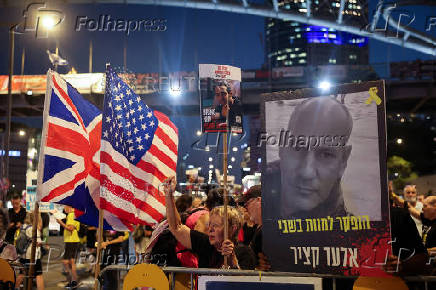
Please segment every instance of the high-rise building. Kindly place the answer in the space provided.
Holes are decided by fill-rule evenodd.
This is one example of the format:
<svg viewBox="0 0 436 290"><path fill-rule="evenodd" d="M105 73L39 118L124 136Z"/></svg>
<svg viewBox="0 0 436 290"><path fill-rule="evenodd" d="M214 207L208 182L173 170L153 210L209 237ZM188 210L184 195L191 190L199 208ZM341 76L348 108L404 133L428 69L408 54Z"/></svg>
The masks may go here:
<svg viewBox="0 0 436 290"><path fill-rule="evenodd" d="M267 17L265 21L266 47L265 56L267 65L271 67L296 66L308 66L340 64L341 65L363 65L368 64L368 38L340 31L326 27L308 25L293 21L284 21ZM362 7L359 0L346 0L342 15L343 23L358 27L362 27L366 24L367 7ZM338 15L340 11L340 0L329 1L321 0L312 0L310 6L311 14L315 17L336 21ZM307 0L278 0L279 9L295 12L307 13Z"/></svg>

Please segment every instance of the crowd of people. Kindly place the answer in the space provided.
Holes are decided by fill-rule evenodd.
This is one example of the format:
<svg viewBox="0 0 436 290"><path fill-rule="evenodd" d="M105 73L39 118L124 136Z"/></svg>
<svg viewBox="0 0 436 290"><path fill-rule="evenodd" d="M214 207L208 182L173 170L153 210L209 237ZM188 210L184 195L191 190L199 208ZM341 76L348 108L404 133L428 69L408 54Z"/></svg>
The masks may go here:
<svg viewBox="0 0 436 290"><path fill-rule="evenodd" d="M225 239L224 226L223 190L219 188L207 187L205 199L186 193L175 199L176 180L173 176L165 181L166 219L157 225L151 226L138 225L130 232L104 231L103 235L101 268L114 264L156 263L160 266L178 266L198 268L216 268L249 269L266 271L271 270L271 265L263 251L262 242L262 194L260 185L253 186L244 194L238 197L229 196L229 206L227 212L228 235ZM395 194L390 184L391 210L391 227L393 243L393 255L389 257L385 270L402 274L426 274L433 273L433 263L428 263L436 254L436 196L425 196L418 194L415 184L405 186L401 195ZM12 209L0 211L0 257L9 261L18 261L23 267L18 271L15 288L19 288L29 270L33 229L35 217L32 212L26 212L19 195L14 195L11 199ZM87 261L95 262L97 234L97 229L81 224L76 220L74 209L68 206L64 206L64 216L55 216L63 231L64 249L62 260L67 280L66 288L74 289L78 287L78 278L76 266L81 255L80 250L87 256ZM36 250L34 272L37 289L44 289L43 273L41 259L47 249L47 214L43 213L38 215ZM106 271L102 280L104 289L112 289L118 282L118 274L114 271ZM130 235L134 243L135 257L129 256L129 247L128 243ZM89 273L93 271L92 263L90 263Z"/></svg>

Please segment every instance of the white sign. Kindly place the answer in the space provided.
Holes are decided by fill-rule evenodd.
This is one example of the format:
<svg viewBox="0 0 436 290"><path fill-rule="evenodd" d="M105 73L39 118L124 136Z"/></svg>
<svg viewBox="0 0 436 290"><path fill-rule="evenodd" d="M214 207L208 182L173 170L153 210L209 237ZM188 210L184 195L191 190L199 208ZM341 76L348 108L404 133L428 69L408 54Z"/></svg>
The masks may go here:
<svg viewBox="0 0 436 290"><path fill-rule="evenodd" d="M34 210L34 207L36 199L36 186L28 186L26 190L26 211L31 212ZM39 212L49 212L50 210L54 210L54 204L50 202L40 202L39 205Z"/></svg>

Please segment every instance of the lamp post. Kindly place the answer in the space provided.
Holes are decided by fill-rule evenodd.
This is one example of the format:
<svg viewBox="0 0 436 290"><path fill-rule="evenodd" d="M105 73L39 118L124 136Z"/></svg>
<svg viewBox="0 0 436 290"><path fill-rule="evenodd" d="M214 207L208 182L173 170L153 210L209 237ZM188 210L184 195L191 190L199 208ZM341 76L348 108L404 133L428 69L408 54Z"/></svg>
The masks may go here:
<svg viewBox="0 0 436 290"><path fill-rule="evenodd" d="M15 29L20 24L15 24L10 27L9 32L9 69L8 86L7 107L5 133L4 141L3 170L3 174L5 178L9 179L9 160L10 138L11 124L12 102L12 80L14 64L15 34ZM6 192L2 199L5 200L6 196Z"/></svg>
<svg viewBox="0 0 436 290"><path fill-rule="evenodd" d="M3 157L3 166L2 170L3 176L7 179L9 179L9 153L10 149L11 127L12 103L12 87L14 64L15 36L16 30L21 23L16 23L9 27L9 70L8 85L7 108L6 116L5 133L3 143L4 152ZM52 15L46 15L40 19L41 23L45 29L50 30L57 24ZM6 197L6 193L2 198L3 201Z"/></svg>

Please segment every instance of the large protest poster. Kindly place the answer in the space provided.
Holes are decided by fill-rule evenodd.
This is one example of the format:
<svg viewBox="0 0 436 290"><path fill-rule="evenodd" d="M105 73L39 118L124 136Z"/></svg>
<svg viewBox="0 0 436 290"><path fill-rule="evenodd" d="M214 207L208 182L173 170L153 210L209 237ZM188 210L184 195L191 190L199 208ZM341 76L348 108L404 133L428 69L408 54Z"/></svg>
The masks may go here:
<svg viewBox="0 0 436 290"><path fill-rule="evenodd" d="M236 67L226 65L206 64L199 64L199 75L200 101L202 124L202 132L223 132L230 131L234 133L242 133L242 109L240 83L241 81L241 69ZM227 129L227 118L228 124L230 130Z"/></svg>
<svg viewBox="0 0 436 290"><path fill-rule="evenodd" d="M320 90L310 89L263 94L262 110L263 128L258 137L258 146L262 146L262 199L263 221L263 248L271 263L274 270L282 271L328 273L344 275L383 275L382 266L390 249L389 203L387 185L386 152L385 95L383 81L358 84L349 84L336 87L324 94Z"/></svg>

